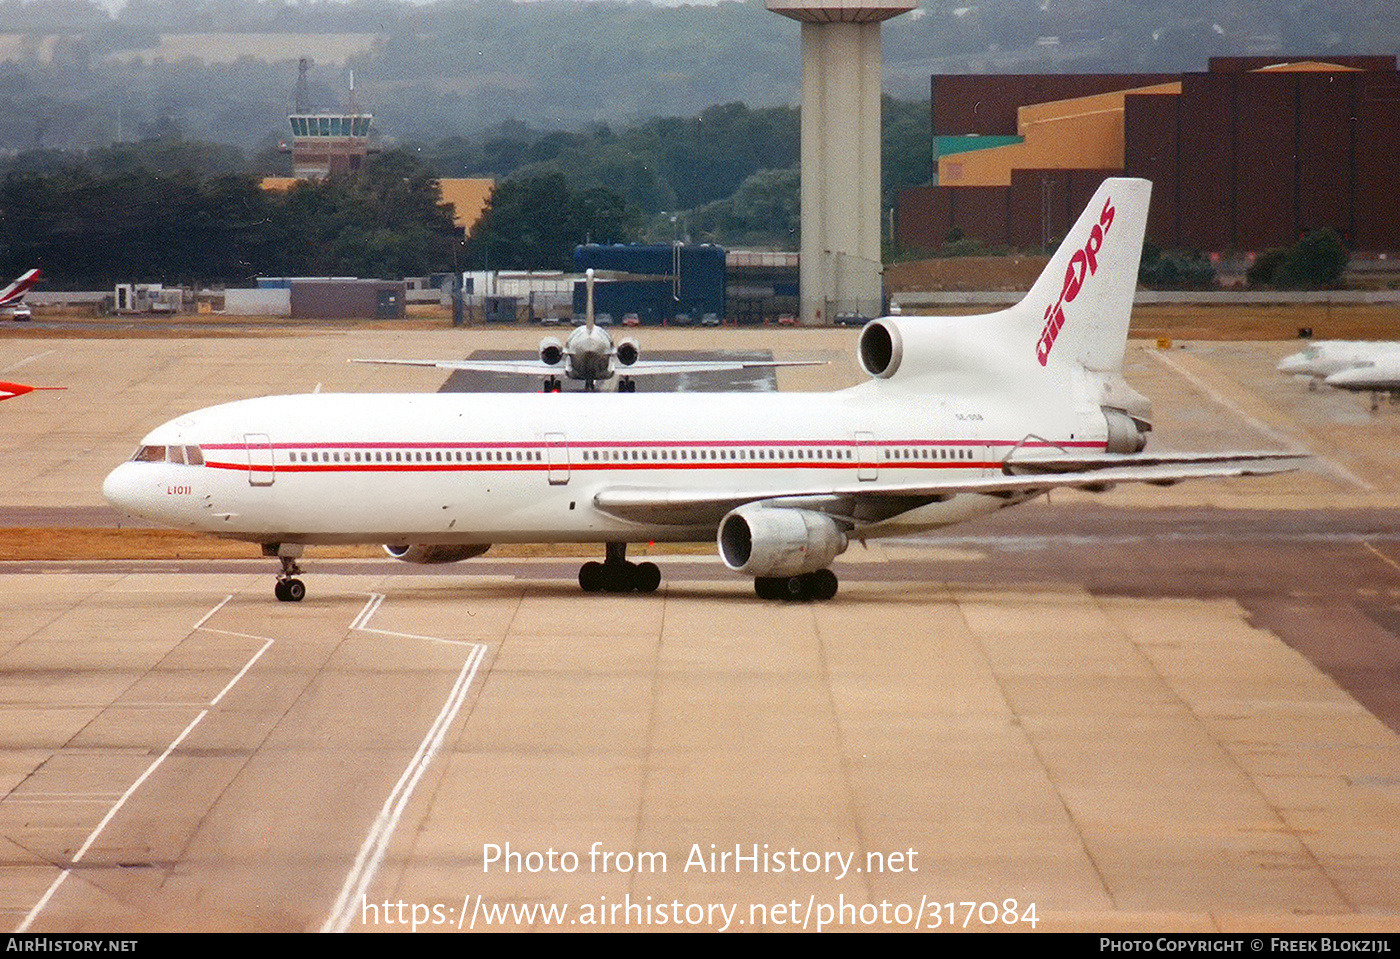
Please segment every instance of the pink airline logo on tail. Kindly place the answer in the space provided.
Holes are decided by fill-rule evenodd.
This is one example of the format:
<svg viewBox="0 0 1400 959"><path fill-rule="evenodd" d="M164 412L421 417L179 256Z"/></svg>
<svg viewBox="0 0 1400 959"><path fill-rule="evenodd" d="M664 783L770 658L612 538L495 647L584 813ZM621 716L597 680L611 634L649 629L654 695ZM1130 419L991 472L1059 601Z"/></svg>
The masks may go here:
<svg viewBox="0 0 1400 959"><path fill-rule="evenodd" d="M14 306L19 302L35 283L42 279L41 269L31 269L23 274L11 284L0 291L0 307Z"/></svg>
<svg viewBox="0 0 1400 959"><path fill-rule="evenodd" d="M1047 365L1050 352L1065 321L1063 307L1077 297L1087 279L1096 273L1098 265L1097 255L1114 218L1115 209L1110 196L1106 201L1098 222L1093 227L1085 246L1075 252L1069 263L1059 299L1045 310L1046 321L1042 334L1037 343L1037 357L1041 366Z"/></svg>

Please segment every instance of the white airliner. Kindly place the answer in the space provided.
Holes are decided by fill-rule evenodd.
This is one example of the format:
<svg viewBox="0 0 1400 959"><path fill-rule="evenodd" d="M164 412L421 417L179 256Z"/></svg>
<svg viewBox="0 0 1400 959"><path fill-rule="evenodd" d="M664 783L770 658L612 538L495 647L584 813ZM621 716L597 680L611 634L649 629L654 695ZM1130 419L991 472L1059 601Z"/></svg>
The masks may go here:
<svg viewBox="0 0 1400 959"><path fill-rule="evenodd" d="M1149 404L1122 381L1121 370L1150 192L1147 180L1108 179L1103 184L1026 298L1015 307L981 317L886 317L869 322L859 335L859 358L870 380L833 393L655 394L318 394L251 399L196 411L151 430L132 459L107 476L103 494L123 510L174 526L260 543L283 564L275 592L284 601L304 597L297 560L307 544L375 542L409 563L449 562L469 558L500 542L602 542L607 561L584 563L578 578L584 590L652 592L661 580L656 565L625 560L627 542L715 540L729 568L752 577L761 598L829 599L838 587L830 565L851 540L929 530L1017 504L1059 486L1101 491L1121 482L1174 483L1185 479L1281 472L1302 462L1296 453L1144 454Z"/></svg>
<svg viewBox="0 0 1400 959"><path fill-rule="evenodd" d="M42 272L38 269L30 269L0 291L0 310L16 318L22 316L28 319L28 310L23 304L24 297L37 282L42 279Z"/></svg>
<svg viewBox="0 0 1400 959"><path fill-rule="evenodd" d="M561 376L584 383L586 391L594 391L599 383L618 377L617 392L636 392L636 377L810 365L819 365L821 361L781 361L745 360L723 361L653 361L640 359L640 348L636 338L626 337L614 344L607 330L594 322L594 270L586 272L587 289L585 322L574 329L562 344L556 337L546 337L540 343L538 360L440 360L356 359L351 362L426 367L454 370L543 376L543 392L561 392Z"/></svg>

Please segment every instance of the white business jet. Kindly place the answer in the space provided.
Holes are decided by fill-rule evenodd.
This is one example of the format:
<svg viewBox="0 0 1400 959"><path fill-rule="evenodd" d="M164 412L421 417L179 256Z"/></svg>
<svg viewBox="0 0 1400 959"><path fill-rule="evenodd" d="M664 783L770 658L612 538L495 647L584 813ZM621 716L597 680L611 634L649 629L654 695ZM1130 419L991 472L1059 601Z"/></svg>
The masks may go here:
<svg viewBox="0 0 1400 959"><path fill-rule="evenodd" d="M1400 399L1400 350L1394 350L1368 359L1360 360L1348 367L1327 375L1322 381L1328 386L1351 392L1369 392L1371 396L1371 412L1379 410L1381 396L1388 395L1392 403Z"/></svg>
<svg viewBox="0 0 1400 959"><path fill-rule="evenodd" d="M1314 341L1300 351L1284 358L1277 365L1278 371L1290 375L1306 378L1310 389L1316 389L1319 382L1327 382L1331 376L1354 367L1373 364L1381 360L1400 361L1400 342L1384 341L1334 341Z"/></svg>
<svg viewBox="0 0 1400 959"><path fill-rule="evenodd" d="M1281 472L1300 464L1296 453L1145 454L1149 404L1122 381L1121 370L1151 187L1144 179L1105 180L1027 297L1017 306L981 317L885 317L866 324L858 340L859 359L870 380L833 393L655 394L318 394L251 399L196 411L150 431L133 458L106 477L103 495L125 511L177 527L255 542L282 562L275 593L283 601L305 596L297 561L307 544L380 542L398 559L419 563L462 561L499 542L594 542L606 544L606 561L584 563L578 580L585 591L654 591L661 580L656 564L626 561L627 542L715 540L728 568L755 577L756 592L764 598L830 599L838 588L830 566L853 539L909 534L980 516L1063 486L1098 491L1126 481L1168 485L1185 479Z"/></svg>
<svg viewBox="0 0 1400 959"><path fill-rule="evenodd" d="M573 330L563 342L554 337L546 337L540 343L538 360L455 360L355 359L350 362L427 367L450 370L514 374L543 377L543 392L562 392L562 378L583 382L586 391L595 391L598 384L617 377L617 392L635 392L638 377L810 365L819 365L822 361L737 360L729 361L661 361L641 360L638 340L627 336L614 344L607 330L594 321L594 270L586 271L586 301L585 322Z"/></svg>

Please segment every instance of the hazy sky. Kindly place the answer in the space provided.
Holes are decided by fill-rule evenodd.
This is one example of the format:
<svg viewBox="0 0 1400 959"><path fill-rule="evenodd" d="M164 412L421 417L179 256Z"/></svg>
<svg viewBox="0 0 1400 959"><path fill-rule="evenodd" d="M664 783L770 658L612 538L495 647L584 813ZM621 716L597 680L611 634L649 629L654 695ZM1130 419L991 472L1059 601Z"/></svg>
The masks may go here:
<svg viewBox="0 0 1400 959"><path fill-rule="evenodd" d="M654 4L661 6L697 5L713 5L721 0L648 0ZM126 5L126 0L93 0L99 5L111 12L116 12ZM435 2L435 0L400 0L400 2L419 4ZM589 0L575 0L575 2L589 2ZM328 0L318 0L323 3Z"/></svg>

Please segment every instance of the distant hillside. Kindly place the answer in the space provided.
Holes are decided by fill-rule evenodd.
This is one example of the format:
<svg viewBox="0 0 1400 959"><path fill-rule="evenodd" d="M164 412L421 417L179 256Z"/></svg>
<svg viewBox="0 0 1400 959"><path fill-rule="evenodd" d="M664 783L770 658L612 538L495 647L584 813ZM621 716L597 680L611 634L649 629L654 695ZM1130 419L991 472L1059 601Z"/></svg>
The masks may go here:
<svg viewBox="0 0 1400 959"><path fill-rule="evenodd" d="M799 27L766 11L761 0L675 5L605 0L440 0L430 3L383 0L133 0L114 13L92 0L0 0L0 150L87 149L164 130L253 150L283 137L299 56L315 58L313 97L328 107L343 101L353 69L361 102L375 112L378 130L402 142L431 142L516 121L547 129L579 129L590 123L633 123L655 116L694 116L713 104L743 102L754 108L795 104L799 95ZM1400 0L1311 0L1246 4L1233 0L1159 0L1153 3L928 0L925 6L884 26L885 92L904 100L923 100L930 72L985 72L1202 70L1211 55L1275 52L1292 54L1393 53L1400 47Z"/></svg>

